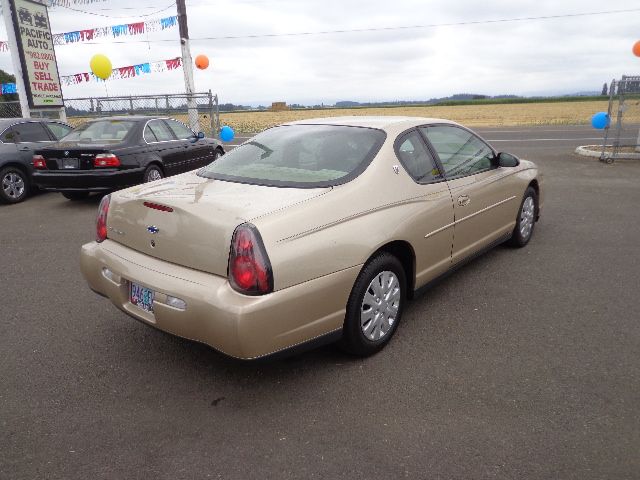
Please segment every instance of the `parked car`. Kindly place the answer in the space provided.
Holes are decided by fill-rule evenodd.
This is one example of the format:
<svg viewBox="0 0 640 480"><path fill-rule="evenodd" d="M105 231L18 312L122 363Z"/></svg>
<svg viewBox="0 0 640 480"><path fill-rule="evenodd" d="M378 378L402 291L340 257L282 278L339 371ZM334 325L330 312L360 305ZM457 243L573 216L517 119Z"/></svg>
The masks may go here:
<svg viewBox="0 0 640 480"><path fill-rule="evenodd" d="M205 137L202 132L197 134L181 122L171 118L140 116L119 116L102 118L90 121L78 127L56 144L38 150L33 157L34 181L41 189L60 192L67 198L73 200L87 197L90 192L106 192L154 180L203 167L225 153L219 140Z"/></svg>
<svg viewBox="0 0 640 480"><path fill-rule="evenodd" d="M450 121L424 118L355 116L293 122L267 130L201 170L106 195L99 206L96 241L82 246L80 267L90 287L131 316L164 331L204 343L231 356L250 360L290 349L340 339L348 352L367 356L381 349L396 331L408 298L417 290L482 251L505 241L522 248L530 241L543 199L537 165L497 151L469 129Z"/></svg>
<svg viewBox="0 0 640 480"><path fill-rule="evenodd" d="M35 150L59 140L72 130L71 126L59 121L42 119L14 118L0 119L0 201L6 203L17 203L26 199L33 188L32 181L33 168L32 159Z"/></svg>

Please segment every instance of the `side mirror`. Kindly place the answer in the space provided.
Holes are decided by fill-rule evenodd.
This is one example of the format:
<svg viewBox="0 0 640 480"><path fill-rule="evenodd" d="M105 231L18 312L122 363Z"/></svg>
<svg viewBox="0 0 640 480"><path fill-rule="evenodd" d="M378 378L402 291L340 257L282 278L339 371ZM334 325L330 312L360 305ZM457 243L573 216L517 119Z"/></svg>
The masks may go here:
<svg viewBox="0 0 640 480"><path fill-rule="evenodd" d="M197 133L197 136L196 134L197 139L201 139L205 138L205 136L204 132L201 131Z"/></svg>
<svg viewBox="0 0 640 480"><path fill-rule="evenodd" d="M519 165L519 161L517 157L508 153L504 152L499 152L496 157L496 162L499 167L515 167Z"/></svg>

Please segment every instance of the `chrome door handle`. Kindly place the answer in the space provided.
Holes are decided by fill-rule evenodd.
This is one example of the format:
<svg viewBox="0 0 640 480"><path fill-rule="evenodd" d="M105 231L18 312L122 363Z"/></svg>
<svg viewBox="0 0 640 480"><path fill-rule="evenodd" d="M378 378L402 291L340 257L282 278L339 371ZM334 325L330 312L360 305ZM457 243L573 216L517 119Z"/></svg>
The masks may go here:
<svg viewBox="0 0 640 480"><path fill-rule="evenodd" d="M459 206L465 206L469 204L470 203L470 199L468 195L460 195L457 200Z"/></svg>

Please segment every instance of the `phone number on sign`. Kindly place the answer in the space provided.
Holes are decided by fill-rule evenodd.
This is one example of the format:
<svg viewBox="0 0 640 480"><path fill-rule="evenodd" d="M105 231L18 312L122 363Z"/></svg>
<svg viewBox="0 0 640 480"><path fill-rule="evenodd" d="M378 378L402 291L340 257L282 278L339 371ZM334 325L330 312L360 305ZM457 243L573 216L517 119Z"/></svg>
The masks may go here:
<svg viewBox="0 0 640 480"><path fill-rule="evenodd" d="M54 56L53 54L37 52L27 51L26 53L33 59L47 60L54 61Z"/></svg>

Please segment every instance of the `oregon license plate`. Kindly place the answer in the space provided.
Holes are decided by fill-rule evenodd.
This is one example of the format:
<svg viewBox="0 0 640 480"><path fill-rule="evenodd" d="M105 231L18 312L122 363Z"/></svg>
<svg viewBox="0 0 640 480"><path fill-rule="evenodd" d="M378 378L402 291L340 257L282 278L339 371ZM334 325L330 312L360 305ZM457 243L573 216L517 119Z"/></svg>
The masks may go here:
<svg viewBox="0 0 640 480"><path fill-rule="evenodd" d="M149 312L153 312L154 291L138 284L130 281L130 302L134 305L143 310Z"/></svg>

